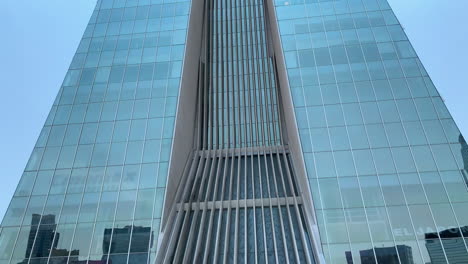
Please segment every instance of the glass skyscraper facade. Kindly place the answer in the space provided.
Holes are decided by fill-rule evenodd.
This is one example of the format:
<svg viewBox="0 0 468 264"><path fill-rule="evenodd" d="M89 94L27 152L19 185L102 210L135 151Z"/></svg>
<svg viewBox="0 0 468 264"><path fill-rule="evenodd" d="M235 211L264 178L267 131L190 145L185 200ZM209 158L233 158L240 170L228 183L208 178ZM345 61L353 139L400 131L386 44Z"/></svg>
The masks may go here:
<svg viewBox="0 0 468 264"><path fill-rule="evenodd" d="M99 0L0 227L0 264L197 263L352 263L407 264L468 263L468 146L386 0Z"/></svg>
<svg viewBox="0 0 468 264"><path fill-rule="evenodd" d="M412 47L405 33L386 0L288 1L276 0L275 5L289 80L309 182L320 230L320 240L327 263L463 263L468 261L466 230L468 223L467 161L466 143ZM399 246L406 246L409 253L401 254ZM389 256L384 262L381 253ZM379 248L387 248L385 253Z"/></svg>
<svg viewBox="0 0 468 264"><path fill-rule="evenodd" d="M68 263L85 263L87 259L94 263L126 263L127 257L131 263L146 263L147 259L152 260L156 251L170 156L190 7L190 1L184 0L162 1L126 0L105 0L98 2L57 97L34 149L2 224L0 243L0 263Z"/></svg>

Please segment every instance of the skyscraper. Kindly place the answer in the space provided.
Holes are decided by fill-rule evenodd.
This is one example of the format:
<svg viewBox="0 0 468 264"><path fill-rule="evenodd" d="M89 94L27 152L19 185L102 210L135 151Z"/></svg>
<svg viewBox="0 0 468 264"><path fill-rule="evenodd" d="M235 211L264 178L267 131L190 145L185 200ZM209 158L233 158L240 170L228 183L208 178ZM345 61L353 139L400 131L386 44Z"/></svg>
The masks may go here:
<svg viewBox="0 0 468 264"><path fill-rule="evenodd" d="M300 263L450 263L468 258L466 228L468 224L467 145L386 0L99 0L0 227L0 263Z"/></svg>

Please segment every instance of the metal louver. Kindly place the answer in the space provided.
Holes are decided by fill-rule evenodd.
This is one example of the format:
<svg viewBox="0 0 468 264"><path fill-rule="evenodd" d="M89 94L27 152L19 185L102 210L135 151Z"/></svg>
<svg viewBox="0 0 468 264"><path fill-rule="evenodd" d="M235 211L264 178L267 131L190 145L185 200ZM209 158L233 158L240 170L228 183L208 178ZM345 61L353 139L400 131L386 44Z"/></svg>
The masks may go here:
<svg viewBox="0 0 468 264"><path fill-rule="evenodd" d="M282 124L282 112L274 54L269 48L269 33L263 0L205 0L204 5L204 33L199 69L197 100L197 125L194 151L186 164L164 232L156 263L315 263L310 234L302 207L302 199L297 183Z"/></svg>

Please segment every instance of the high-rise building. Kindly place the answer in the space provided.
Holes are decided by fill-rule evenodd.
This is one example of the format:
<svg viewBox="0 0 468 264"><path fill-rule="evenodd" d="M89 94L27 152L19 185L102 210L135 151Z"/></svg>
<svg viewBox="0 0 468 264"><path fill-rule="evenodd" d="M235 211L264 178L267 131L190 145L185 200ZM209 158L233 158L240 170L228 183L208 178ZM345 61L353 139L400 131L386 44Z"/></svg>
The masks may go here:
<svg viewBox="0 0 468 264"><path fill-rule="evenodd" d="M0 227L0 264L73 263L139 263L413 263L417 264L460 263L468 259L466 227L468 223L468 147L402 28L386 0L99 0Z"/></svg>

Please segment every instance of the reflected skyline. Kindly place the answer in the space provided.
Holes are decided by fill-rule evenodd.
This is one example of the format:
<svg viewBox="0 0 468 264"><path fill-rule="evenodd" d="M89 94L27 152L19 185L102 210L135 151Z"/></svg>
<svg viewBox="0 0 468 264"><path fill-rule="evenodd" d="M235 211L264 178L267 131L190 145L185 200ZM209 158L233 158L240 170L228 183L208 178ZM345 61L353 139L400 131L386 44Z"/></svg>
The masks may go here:
<svg viewBox="0 0 468 264"><path fill-rule="evenodd" d="M435 263L445 263L446 261L445 255L447 256L447 260L451 263L466 263L466 253L467 251L464 240L464 237L468 237L468 225L460 228L454 228L446 229L440 232L428 233L425 235L426 241L426 247L432 262Z"/></svg>
<svg viewBox="0 0 468 264"><path fill-rule="evenodd" d="M88 256L83 260L79 249L57 248L61 239L71 239L63 237L57 230L56 215L47 215L33 214L28 238L23 261L17 263L19 264L36 263L46 263L50 255L49 264L63 264L67 263L80 264L126 263L129 256L129 263L139 263L146 262L149 256L149 249L153 244L153 233L150 227L128 225L122 228L108 228L104 230L102 245L103 251L101 260L88 260Z"/></svg>
<svg viewBox="0 0 468 264"><path fill-rule="evenodd" d="M392 264L414 264L412 249L410 246L404 245L398 245L395 247L376 247L372 249L362 250L359 251L361 264L375 264L379 263ZM349 251L345 252L347 264L354 264L352 252Z"/></svg>

